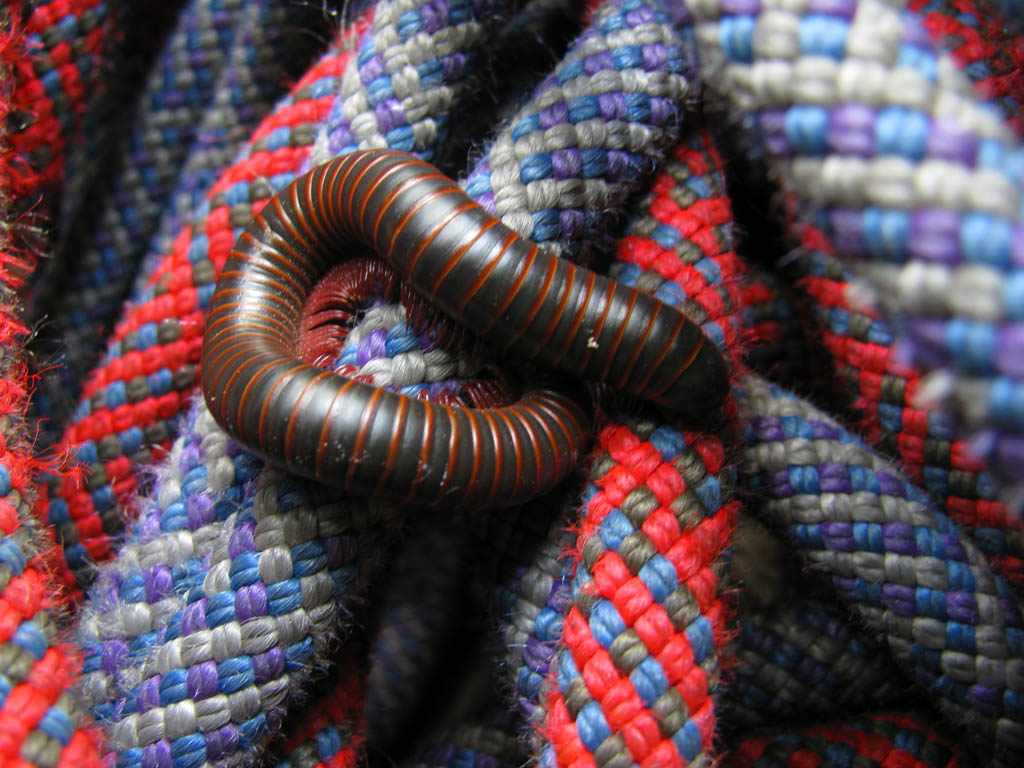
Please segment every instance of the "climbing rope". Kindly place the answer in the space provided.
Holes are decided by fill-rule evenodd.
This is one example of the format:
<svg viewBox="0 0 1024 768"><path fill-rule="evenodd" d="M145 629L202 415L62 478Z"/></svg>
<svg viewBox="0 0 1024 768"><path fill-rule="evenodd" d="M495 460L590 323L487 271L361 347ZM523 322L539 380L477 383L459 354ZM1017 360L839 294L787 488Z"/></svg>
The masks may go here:
<svg viewBox="0 0 1024 768"><path fill-rule="evenodd" d="M937 705L955 722L972 724L971 738L982 756L990 750L1011 765L1024 748L1024 724L1021 711L1022 612L1009 585L995 574L979 549L938 511L925 493L911 485L897 470L812 405L767 382L752 377L744 380L737 394L746 445L741 469L749 478L749 487L767 498L761 510L790 537L809 564L826 576L863 622L887 642L895 658L920 685L937 695Z"/></svg>
<svg viewBox="0 0 1024 768"><path fill-rule="evenodd" d="M193 0L182 12L137 100L135 118L116 164L124 171L112 177L105 203L97 213L89 209L87 221L74 222L68 240L89 243L85 251L60 260L66 272L49 275L37 301L43 305L59 300L62 310L44 330L49 344L56 347L58 381L51 381L44 398L38 394L34 401L39 414L62 424L78 396L81 376L96 363L104 336L114 322L141 261L175 235L183 217L199 203L217 175L236 153L239 144L278 100L295 55L297 30L311 26L309 8L261 2L220 2Z"/></svg>
<svg viewBox="0 0 1024 768"><path fill-rule="evenodd" d="M795 197L800 218L820 228L877 291L887 310L902 322L906 353L926 371L946 371L932 378L933 387L952 402L961 434L988 430L988 440L976 446L1005 479L1009 504L1021 471L1019 434L1022 429L1018 337L1020 275L1013 244L1019 216L1018 142L998 111L977 98L949 55L934 46L919 17L910 12L872 0L864 0L824 13L754 8L752 12L734 12L713 4L693 6L702 71L719 73L707 82L750 115L786 191Z"/></svg>
<svg viewBox="0 0 1024 768"><path fill-rule="evenodd" d="M878 56L893 82L936 75L935 100L921 108L882 88L869 154L887 152L893 111L910 127L923 114L937 137L949 116L1012 154L1017 85L995 53L1012 47L1013 28L962 0L896 10L869 1L805 11L620 0L585 9L586 28L539 86L498 106L501 126L463 182L467 193L523 236L602 271L679 309L700 328L740 382L721 412L707 412L704 425L677 423L619 394L596 390L599 428L591 455L553 496L494 518L458 521L479 534L475 556L483 590L496 592L503 667L487 704L466 704L482 672L471 659L429 651L454 622L465 632L467 605L444 620L412 613L417 591L393 593L399 612L369 612L390 577L395 585L428 567L399 543L406 508L333 492L271 468L227 437L193 397L205 313L216 278L242 228L269 198L319 162L356 148L395 147L438 161L448 174L464 168L459 151L489 130L461 116L480 107L480 95L520 76L492 63L505 35L520 35L546 13L542 2L520 17L505 3L394 0L354 23L259 125L229 168L222 154L194 181L171 174L149 224L148 269L58 446L68 454L51 497L35 504L65 544L50 554L27 533L46 530L26 517L35 483L11 476L17 522L3 529L12 573L40 575L26 630L2 648L16 691L40 691L24 664L62 660L41 698L53 715L22 714L25 692L0 700L0 744L31 766L94 760L107 749L119 765L351 765L394 750L399 765L520 765L530 753L544 765L822 762L951 765L1020 760L1020 607L1010 583L1017 574L1019 523L995 495L1015 482L998 461L1014 451L1014 413L943 415L942 403L915 397L934 390L1016 386L1013 372L984 368L974 345L951 378L938 378L925 316L939 304L864 306L864 286L829 259L858 253L848 222L860 215L889 248L901 210L873 211L806 185L817 97L799 87L834 65L872 74ZM322 366L375 385L459 407L512 398L506 381L478 360L485 348L436 319L424 300L375 284L378 295L335 307L324 291L316 356ZM729 544L743 507L778 533L842 603L828 608L796 600L777 615L744 623L731 596L761 575L729 564ZM789 243L740 241L729 197L742 198L711 133L699 131L698 78L747 113L736 148L766 155L787 190L779 207ZM900 707L938 699L941 728L914 714L875 715L747 738L742 726L799 698L833 721L888 695ZM43 586L51 566L71 586L62 558L89 593L74 630L86 658L77 693L52 686L77 676L75 659L59 646L60 591ZM437 713L402 737L389 737L363 709L379 695ZM747 360L851 409L843 425L785 391L744 374ZM444 678L459 704L446 722L426 669L447 662ZM800 244L785 268L751 282L746 258L768 263ZM969 194L993 196L952 211L968 224L999 197L980 182ZM522 711L496 720L482 716L502 693ZM436 548L462 538L437 523L422 537ZM404 616L417 616L415 645L393 643ZM171 187L204 199L176 210ZM965 241L967 260L995 252ZM799 354L803 369L778 361L780 352ZM889 268L863 273L886 288ZM101 747L83 706L103 724ZM874 100L868 76L850 81ZM817 357L799 351L818 338Z"/></svg>

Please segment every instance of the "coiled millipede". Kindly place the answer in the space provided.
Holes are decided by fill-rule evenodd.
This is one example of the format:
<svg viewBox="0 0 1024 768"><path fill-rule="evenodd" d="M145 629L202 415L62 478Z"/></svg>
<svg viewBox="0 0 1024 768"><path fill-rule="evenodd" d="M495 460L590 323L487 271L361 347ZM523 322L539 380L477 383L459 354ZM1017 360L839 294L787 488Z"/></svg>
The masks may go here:
<svg viewBox="0 0 1024 768"><path fill-rule="evenodd" d="M603 381L681 413L698 414L719 406L728 390L728 378L722 357L684 315L654 298L540 250L492 217L435 168L409 155L370 149L346 155L313 169L273 198L240 237L218 281L208 317L202 352L202 385L207 405L221 427L254 451L299 473L332 484L431 506L512 505L552 488L579 460L591 427L583 387L571 392L542 387L528 388L517 403L501 408L453 408L392 393L311 366L296 357L296 335L304 303L316 283L346 248L367 245L443 312L482 335L500 361L532 359L583 380Z"/></svg>

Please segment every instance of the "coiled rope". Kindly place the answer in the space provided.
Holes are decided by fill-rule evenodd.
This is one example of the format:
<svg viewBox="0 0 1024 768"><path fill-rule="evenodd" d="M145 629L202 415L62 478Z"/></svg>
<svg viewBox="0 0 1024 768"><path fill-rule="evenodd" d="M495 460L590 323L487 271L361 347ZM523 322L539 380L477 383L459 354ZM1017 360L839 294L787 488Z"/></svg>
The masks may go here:
<svg viewBox="0 0 1024 768"><path fill-rule="evenodd" d="M230 737L207 732L196 715L178 719L179 701L161 698L146 702L143 711L135 712L123 705L110 706L100 703L110 698L127 702L135 700L145 690L156 689L168 675L176 676L192 665L174 661L169 668L162 664L148 667L151 671L141 685L130 683L137 677L136 666L147 658L177 659L177 651L163 650L179 647L177 637L168 645L149 646L154 640L152 619L174 627L180 614L183 638L206 636L210 610L218 610L221 604L234 602L227 596L237 590L237 583L225 592L230 583L212 579L216 569L191 575L191 579L201 579L206 593L205 609L196 611L207 614L206 623L194 624L185 622L185 614L173 601L166 603L168 590L181 592L173 580L189 578L186 567L177 577L171 563L202 562L205 552L210 551L222 568L231 570L236 559L223 554L224 549L195 549L195 535L199 534L209 548L220 530L224 531L220 538L232 541L239 537L246 541L249 534L239 532L238 526L250 525L239 515L218 528L217 512L203 514L202 525L199 518L182 518L179 509L186 510L195 493L202 499L212 492L215 496L235 488L241 502L248 498L242 488L247 487L243 478L236 477L232 484L223 448L216 449L224 438L215 439L201 408L187 427L185 445L196 446L191 450L182 449L180 469L156 493L156 503L137 527L138 532L150 531L136 546L146 547L149 536L157 534L149 545L158 561L137 560L131 542L123 548L111 570L109 581L103 580L93 591L99 597L100 614L84 617L81 636L92 645L88 668L90 698L106 717L119 719L111 730L111 741L119 748L121 765L133 765L166 752L187 762L194 760L242 760L248 749L257 748L265 741L268 728L274 725L277 709L287 702L289 694L299 690L307 677L301 673L292 674L275 667L270 681L254 678L243 671L237 679L242 691L253 701L259 701L268 714L253 717L248 706L229 710L229 722L233 723ZM641 3L627 4L624 10L612 3L596 16L590 32L584 35L582 46L607 45L604 29L619 32L619 46L631 42L630 35L621 32L633 28L663 35L664 26L658 23L658 18ZM323 655L331 633L324 624L313 624L300 634L304 665ZM673 82L683 85L682 79L670 74L667 78L655 75L638 81L624 80L622 86L635 89L643 97L652 88L654 96L660 97ZM161 606L154 615L152 607L146 611L151 621L135 626L112 620L129 614L118 605L128 602L141 606L154 601ZM170 570L172 581L156 593L132 587L126 590L124 585L146 583L146 572ZM275 514L273 505L257 514L256 499L273 499L280 479L264 473L266 492L253 497L253 514L258 520L271 519ZM320 594L308 608L330 615L336 615L336 603L345 593L327 591ZM623 198L637 175L617 173L612 182L605 183L611 200ZM633 120L653 119L657 125L676 118L675 113L642 112L638 115L626 114L621 117L624 126ZM599 73L613 73L626 63L600 56L595 59ZM655 74L663 67L671 74L679 65L679 59L668 56L656 60ZM177 530L183 525L193 529L190 537L192 545L179 549ZM203 659L213 661L223 652L215 646L207 647L204 642ZM364 557L372 559L374 550L371 542L356 549ZM214 466L221 468L223 481L210 486ZM160 550L171 547L169 564L163 565ZM656 36L649 44L657 51L663 39ZM236 673L234 664L223 668L224 675ZM217 614L216 622L226 618L231 626L231 614ZM302 543L312 546L318 539L315 533L312 539L303 539ZM184 713L196 705L183 701ZM128 647L128 653L112 651L117 647ZM200 464L204 466L205 479L198 474ZM270 553L261 553L255 557L260 561ZM100 659L112 660L104 669ZM554 86L546 85L541 88L547 92ZM644 147L643 152L655 151L650 147ZM263 692L264 686L271 686L271 691ZM671 134L663 132L666 142ZM177 463L172 452L172 466ZM218 503L210 499L215 510ZM232 464L233 474L239 469ZM221 722L219 714L213 722ZM196 472L191 479L188 472ZM228 532L233 524L235 532ZM251 551L246 544L244 552Z"/></svg>
<svg viewBox="0 0 1024 768"><path fill-rule="evenodd" d="M214 549L207 550L201 548L208 546L215 547L215 546L221 547L221 550L218 550L217 561L219 567L224 568L222 564L227 561L220 559L224 556L221 553L226 546L229 551L229 561L231 542L234 541L241 558L249 551L245 549L247 546L247 528L252 522L246 515L255 513L249 513L244 504L247 492L244 486L246 485L245 481L240 479L245 477L244 467L242 470L233 462L241 453L233 454L238 449L229 447L221 449L216 448L217 438L211 437L212 429L209 435L203 435L203 439L210 436L213 454L216 455L218 450L222 450L222 455L211 466L209 473L204 465L203 472L195 471L199 464L203 463L199 458L207 454L203 453L205 449L202 448L203 440L195 441L201 430L193 425L188 432L189 437L182 443L182 446L189 445L192 440L191 447L187 449L182 447L177 460L181 468L193 473L187 482L182 482L182 478L178 478L174 472L168 473L168 484L160 485L161 492L168 487L172 490L165 492L164 501L179 500L185 502L176 507L169 502L165 511L159 501L155 507L161 510L158 516L154 508L139 527L139 531L146 530L144 534L138 534L143 539L147 536L153 536L156 539L166 538L168 541L179 541L185 548L183 551L189 550L191 548L211 553L211 562ZM616 721L613 718L613 724L616 726L613 731L610 727L607 736L597 733L602 738L595 749L598 751L591 753L586 739L593 741L595 732L586 730L592 721L601 724L597 716L588 713L595 711L593 706L586 710L588 714L582 715L582 719L577 718L571 723L565 721L565 728L560 732L565 736L565 740L558 745L552 746L545 753L550 756L557 757L558 749L562 749L562 754L579 756L582 760L588 753L595 756L595 760L607 757L621 759L626 753L622 750L621 745L628 737L631 738L633 734L629 730L628 723L634 722L633 720L628 720L626 728L620 728L620 723L624 721ZM614 547L605 541L599 526L594 526L597 529L586 534L581 541L586 544L587 542L593 542L590 546L600 553L596 562L587 562L585 553L581 562L584 569L580 570L578 567L576 575L583 574L582 579L586 580L589 574L600 589L601 563L607 562L610 568L618 559L624 563L625 568L628 570L632 562L623 556L630 551L628 549L622 549L617 542L613 540ZM697 607L706 607L709 599L711 607L715 604L715 597L706 585L718 576L714 567L717 546L714 543L722 540L721 536L711 535L713 532L709 532L709 538L707 540L695 536L694 543L711 542L703 549L699 547L695 551L700 551L701 559L687 564L687 567L695 569L692 571L693 573L709 573L710 575L698 579L697 586L704 588L704 591L701 591L700 589L691 589L695 585L687 582L686 586L695 597ZM171 593L165 592L164 590L168 589L169 584L186 585L189 584L190 589L197 590L196 583L187 581L189 578L196 578L199 574L199 571L187 572L191 565L181 567L175 572L172 571L169 582L164 572L153 575L152 588L146 596L147 601L151 595L158 604L165 600L169 600L165 605L173 617L175 609L174 599L171 599ZM636 456L638 457L636 460L637 466L644 466L644 462L654 463L654 454L651 453L651 450L645 446L658 444L657 440L653 443L648 438L646 441L640 438L647 436L644 433L647 427L640 428L638 425L633 432L622 438L622 445L616 447L616 450L626 457L625 466L629 468L629 474L634 472L632 448L636 448ZM227 494L228 504L222 504L219 511L213 513L214 520L222 525L209 527L210 513L207 501L200 501L190 507L189 502L193 498L202 499L205 485L209 477L217 477L213 482L226 485L218 485L218 488L231 486ZM601 687L604 684L604 680L587 679L587 671L584 669L580 679L570 680L570 684L577 687L574 689L584 693L590 698L591 702L596 702L599 704L607 704L610 707L614 702L607 700L607 690ZM119 649L116 644L111 644L109 657L112 667L117 668L125 656L138 651L141 656L149 653L147 644L156 642L156 638L153 637L142 637L140 634L141 640L137 642L134 636L131 636L131 642L125 642L125 646L131 646L134 643L134 647L130 647L127 651ZM700 735L701 738L705 737L705 732L709 731L707 726L706 708L698 706L696 711L701 715L688 723L679 732L680 734L679 741L687 749L695 749L693 739L694 728ZM184 742L178 746L179 751L174 754L168 750L165 750L161 743L149 752L147 758L160 761L171 760L172 758L187 755L185 758L186 761L196 759L198 749L193 749L196 743L194 739ZM180 695L174 687L175 676L171 675L171 681L166 686L168 703L168 706L164 706L162 701L160 706L151 706L154 701L152 688L146 689L143 696L143 707L147 708L147 715L149 711L165 713L173 709L176 714L180 701L185 701L184 699L179 701L170 701L173 696ZM583 638L584 645L573 646L571 642L558 651L562 658L569 656L574 662L577 655L585 654L595 646L586 646L585 643L588 642L595 635L590 627L574 627L573 630L581 630L570 638ZM224 737L228 747L246 740L264 726L260 722L251 727L248 720L242 720L241 724L245 725L244 728L238 728L237 722L232 726L236 731L226 730ZM712 266L714 259L710 260L712 263L705 263L700 271L702 276L707 277L709 274L708 285L714 289L706 294L706 301L713 302L716 295L722 297L722 287L717 282L714 272L705 271ZM702 678L707 686L707 681L712 680L715 661L714 652L711 656L702 656L696 666L700 671L693 671L692 674L705 676ZM592 616L593 602L585 590L580 595L574 596L573 609L581 616ZM239 702L251 702L255 697L249 684L244 665L238 667L240 676L237 679L241 681L242 687L237 690L243 693L237 699ZM692 435L695 445L702 445L708 455L701 454L701 460L707 462L709 457L716 459L716 452L707 447L713 447L717 439L705 435ZM597 507L591 508L588 501L588 508L587 508L588 519L592 525L599 520L602 521L610 515L614 521L616 519L612 512L615 510ZM853 742L853 748L845 753L851 758L856 751L868 753L872 747L877 742L869 740L865 742L851 737L839 737L846 738L848 745ZM565 217L562 216L561 212L558 213L558 226L562 231L571 233L578 224L579 218L573 214ZM368 531L366 532L374 540L369 543L363 542L364 545L359 552L359 560L365 557L369 558L372 566L373 554L384 549L375 545L375 539ZM284 502L284 512L280 513L289 520L299 518L288 517L295 509L302 509L301 499L297 500L287 494ZM265 739L272 731L277 731L276 715L267 719L266 729L262 734L255 737L252 743L263 744L262 739ZM593 231L599 233L605 231L603 228L608 224L593 217L588 222L586 209L571 209L573 211L584 210L583 220L585 225L593 226ZM196 292L191 288L191 286L188 284L191 277L196 276L191 267L176 274L176 277L181 280L181 283L179 284L192 292L194 296ZM281 690L280 678L275 678L273 685L269 685L265 701L271 701L275 692ZM733 324L729 321L722 323L701 321L705 323L705 327L713 332L715 327L725 331ZM342 604L344 604L344 596L352 593L345 592L345 588L336 586L332 590L332 599L342 601ZM140 594L139 582L136 581L125 593L129 594L129 599L137 602L136 598ZM659 290L662 290L663 292L671 292L671 287L661 284L661 279L654 274L647 274L645 278L659 284ZM319 631L313 632L309 637L312 638L311 646L314 653L320 649L317 645L323 637ZM232 512L236 512L236 517L232 520L232 527L229 529L225 521L216 521L217 515L230 515ZM605 476L596 477L595 482L599 481L609 487L619 480L618 476L607 478ZM174 729L182 727L181 722L173 717L167 718L162 713L160 717L164 717L164 720L162 721L164 725L170 723ZM638 541L641 545L638 551L645 557L650 553L643 545L643 536L637 536L630 540L630 543ZM709 741L696 745L698 751L695 754L708 754L711 748ZM178 411L179 406L175 403L173 405L166 405L163 414L165 414L164 419L172 415ZM225 585L223 581L217 581L217 577L210 576L210 589L219 589ZM312 539L302 540L302 543L308 543L309 542L318 542L330 538L318 532ZM927 729L923 725L917 729L911 729L907 738L921 738L912 734L926 733ZM212 738L207 744L203 744L214 752L220 748L221 744ZM634 746L639 750L647 746L648 742L626 742L627 748ZM537 208L538 211L556 211L560 210L556 207L551 207L551 202L545 201L543 205L547 206ZM871 726L865 722L854 724L857 732L865 732L866 729L870 729ZM346 756L344 759L355 759L351 757L354 753L343 748L333 754ZM927 736L927 742L938 744L941 740L933 731ZM257 581L241 585L246 588L255 586L254 592L259 593ZM189 533L183 534L180 527L184 519L186 528L194 528L194 531L190 529ZM595 655L585 657L588 661L594 658L603 659L600 651L595 651ZM128 719L133 723L139 722L139 718L131 719L137 712L128 712ZM190 455L188 460L191 463L183 464L186 452L193 451L196 455ZM529 216L530 226L535 226L538 223L532 213ZM612 204L619 206L622 203L622 197L612 199ZM643 419L633 419L631 422L634 425L645 424ZM201 258L207 245L205 244L196 251ZM302 551L293 558L296 562L304 562L302 559ZM685 641L678 638L678 636L672 636L671 641L677 644ZM142 593L149 589L144 579L142 580ZM694 699L695 702L700 703L700 686L695 694L698 698ZM314 579L321 579L320 575L322 571L314 571ZM699 639L702 635L694 628L692 634ZM648 514L647 510L634 511L636 515L642 515L642 514ZM620 610L614 599L609 600L615 609ZM191 385L191 382L175 392L184 391L188 389L188 387ZM723 466L720 461L717 465L712 459L710 467ZM232 718L243 716L240 710L239 713L231 713ZM656 746L669 749L663 742L658 742ZM283 613L275 614L274 621L277 621L277 617L290 614ZM225 462L225 454L231 466L230 472ZM97 481L97 486L101 486L106 479L103 478ZM174 316L174 309L172 307L165 307L163 311L166 312L169 308ZM678 242L685 244L686 241L684 234ZM267 188L263 186L257 193L265 193ZM690 447L682 452L690 457ZM178 493L175 488L181 488L180 499L175 494ZM239 514L237 504L242 503L243 507ZM129 554L125 555L126 559L132 557L131 550L129 546ZM224 626L230 626L233 623L230 618ZM552 161L552 176L554 176L555 163ZM558 693L552 693L553 700L557 700ZM298 503L299 507L289 507L291 503ZM335 710L339 718L344 714L338 710ZM608 717L604 715L604 709L600 710L607 723ZM319 731L327 732L329 724ZM253 508L256 507L255 497L247 497L253 499ZM211 536L210 542L204 541L204 537ZM199 590L190 593L198 596L200 594ZM690 642L691 638L689 636L684 637L686 642ZM131 706L137 706L139 696ZM193 532L199 533L198 539L192 535ZM117 567L123 566L126 562L124 559ZM651 587L645 583L644 586L650 592ZM173 645L175 638L171 638L171 647L177 647ZM130 684L129 676L125 678L126 684ZM163 271L165 277L170 274L170 271ZM652 753L661 756L665 751ZM636 578L643 581L638 571ZM157 720L157 715L150 716L152 720ZM621 674L622 669L617 667L616 672ZM229 675L225 679L237 680ZM623 680L620 680L620 683L622 683L622 688L626 688ZM526 217L521 217L525 227ZM215 539L218 542L216 545L210 543ZM234 667L228 670L234 675ZM274 494L268 491L268 496L273 497ZM204 567L201 561L199 567L201 570ZM652 566L651 571L655 571L657 566ZM624 595L634 594L633 592L625 592ZM297 674L298 677L305 673L301 671ZM603 752L600 746L607 745ZM191 305L192 312L197 305ZM641 532L644 534L644 536L647 536L647 530ZM695 619L699 626L701 619ZM238 738L238 741L232 743L232 739ZM263 691L256 695L261 696L265 693ZM187 704L181 707L182 710L187 708ZM597 600L596 605L604 605ZM221 617L219 613L216 617L219 621ZM672 746L678 748L674 740ZM580 251L588 250L581 246ZM581 551L586 553L585 545ZM601 547L606 547L607 551L601 550ZM541 166L541 172L543 173L545 168ZM727 316L731 310L725 310ZM700 472L698 463L696 472ZM162 527L166 527L166 531L161 531ZM608 582L615 588L614 582ZM162 607L155 612L158 615ZM599 611L605 611L605 608L599 608ZM173 626L173 620L167 626ZM218 705L221 705L218 693ZM611 465L614 470L615 460ZM983 561L978 561L977 568ZM271 576L276 577L276 573L271 573ZM343 716L350 719L350 716L346 714ZM684 435L684 444L686 439L690 439ZM684 592L677 590L679 594L684 594ZM281 505L281 500L278 498L278 504ZM819 742L814 743L816 749ZM574 717L576 714L575 712L570 713ZM520 172L520 182L523 180ZM168 284L170 284L170 278L167 278ZM657 431L651 432L651 435L654 435ZM235 488L241 488L241 490L235 491ZM255 680L255 672L253 673L253 680ZM372 567L369 567L367 570L372 571ZM565 185L571 189L572 185ZM658 272L658 270L651 270L651 272ZM607 596L603 596L605 600L608 600ZM134 759L134 755L131 755L130 759ZM684 248L687 247L684 245L678 247ZM264 487L273 487L273 484ZM154 520L159 519L157 523L154 523ZM637 587L634 583L631 588ZM595 199L600 199L598 194ZM233 590L235 585L230 585ZM158 691L163 696L163 691ZM232 569L228 566L228 572ZM623 610L626 610L629 607L628 605ZM303 605L302 610L307 609ZM217 711L223 713L223 709ZM582 732L579 726L582 724ZM582 745L582 749L579 749L579 745ZM604 492L604 487L602 487L602 493ZM710 669L712 674L708 675ZM228 684L233 686L234 682ZM243 708L248 707L246 703ZM198 323L193 328L198 327ZM274 513L269 516L274 517ZM653 557L648 563L653 561ZM121 599L120 594L117 599ZM625 664L625 660L620 660ZM189 749L193 749L193 751L189 752ZM542 180L549 181L547 178ZM687 467L693 468L688 464ZM707 559L703 559L705 556L707 556ZM227 544L224 544L223 542L228 542ZM641 594L640 592L637 592L636 594ZM1004 701L1004 706L1006 705L1006 702ZM221 234L226 232L226 229ZM712 474L714 474L714 470L712 471ZM220 592L217 592L216 594L220 594ZM156 549L156 547L153 547L153 549ZM200 639L202 639L202 636L200 636ZM632 683L632 680L630 680L630 683ZM591 720L588 720L588 718L591 718ZM899 756L899 753L897 753L897 756Z"/></svg>
<svg viewBox="0 0 1024 768"><path fill-rule="evenodd" d="M737 393L746 446L741 467L751 489L766 497L760 512L784 531L807 562L829 579L839 595L871 630L886 640L895 658L921 686L936 694L938 705L952 721L971 725L970 735L981 755L990 750L1011 765L1024 751L1024 713L1020 706L1024 653L1021 611L1011 587L994 573L980 550L893 467L814 406L769 383L752 377L744 379Z"/></svg>
<svg viewBox="0 0 1024 768"><path fill-rule="evenodd" d="M63 424L77 398L83 376L97 361L106 330L113 325L142 259L176 233L184 216L200 203L218 173L232 160L241 142L280 97L290 69L308 64L296 56L298 30L314 30L315 15L306 7L244 0L225 3L208 0L193 0L181 12L134 106L134 121L114 163L124 171L113 176L102 205L90 204L86 221L75 221L66 239L82 251L59 258L62 268L52 271L36 301L47 306L58 297L62 310L44 330L46 341L34 344L38 350L57 345L56 379L49 377L46 397L36 395L35 404L39 414Z"/></svg>

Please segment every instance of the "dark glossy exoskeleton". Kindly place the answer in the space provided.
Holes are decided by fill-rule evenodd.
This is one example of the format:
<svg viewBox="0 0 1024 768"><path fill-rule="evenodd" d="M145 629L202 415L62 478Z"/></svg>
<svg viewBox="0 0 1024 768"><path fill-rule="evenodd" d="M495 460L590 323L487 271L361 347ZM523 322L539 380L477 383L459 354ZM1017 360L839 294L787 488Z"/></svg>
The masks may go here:
<svg viewBox="0 0 1024 768"><path fill-rule="evenodd" d="M578 461L591 426L582 390L572 395L541 387L527 390L517 404L497 409L454 409L397 395L314 368L296 357L296 338L303 305L319 278L356 243L371 248L438 308L486 339L488 348L502 361L532 359L581 379L606 382L682 413L699 413L722 403L729 385L724 361L687 317L653 298L540 250L489 215L435 168L407 154L371 149L347 155L313 169L273 198L242 234L219 279L209 313L202 354L203 391L212 414L228 432L259 453L294 470L329 483L429 505L509 505L548 490Z"/></svg>

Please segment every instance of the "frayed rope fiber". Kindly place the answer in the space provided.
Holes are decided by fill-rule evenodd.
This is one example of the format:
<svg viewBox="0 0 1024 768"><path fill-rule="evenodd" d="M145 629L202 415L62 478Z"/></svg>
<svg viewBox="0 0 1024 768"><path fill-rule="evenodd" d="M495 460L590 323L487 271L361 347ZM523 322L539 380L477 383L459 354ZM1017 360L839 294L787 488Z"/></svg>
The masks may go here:
<svg viewBox="0 0 1024 768"><path fill-rule="evenodd" d="M254 577L271 554L263 549L263 540L248 531L247 513L241 513L219 524L218 495L235 487L242 503L246 501L250 484L227 475L213 487L214 496L203 504L209 510L197 517L181 517L193 503L189 500L197 490L201 497L215 474L215 465L226 471L230 468L217 452L209 453L217 444L201 408L187 429L179 460L173 452L171 461L189 461L157 492L157 503L136 528L143 539L126 547L92 592L97 613L85 618L83 638L92 643L87 687L102 716L119 720L111 729L111 738L119 748L121 765L133 765L163 755L182 764L210 759L240 761L248 748L257 748L305 676L287 666L247 670L219 657L233 647L231 613L224 613L220 605L238 602L227 597L243 584L235 577L221 581L241 566L241 559L251 555L254 564L244 568ZM585 52L592 52L597 73L615 75L622 64L606 53L612 39L627 47L631 39L647 40L653 51L661 52L667 34L657 12L642 3L628 2L621 8L613 2L598 10L591 28L568 56L569 67ZM205 710L198 702L176 698L184 692L160 694L171 682L205 664L220 677L231 676L228 704L211 702L210 721L203 719ZM623 84L648 98L672 95L671 87L681 87L685 82L673 72L682 64L669 50L652 61L654 76L636 81L623 79ZM286 636L302 647L300 658L305 666L323 656L332 633L328 625L314 622ZM157 559L162 548L178 542L174 532L183 524L194 529L187 547L168 551L171 559L165 567L134 553L147 549L147 536L155 534L151 551ZM150 619L136 626L109 621L126 613L117 607L121 601L142 604L142 600L155 606L148 611ZM622 199L637 176L633 171L623 174L611 165L611 180L605 183L605 194ZM204 600L193 604L195 609L182 609L167 591L177 592L189 582L203 585ZM337 615L334 605L347 592L324 593L314 599L327 602L302 603L302 610L315 610L324 616ZM190 647L210 630L213 643L208 649L205 640L195 665L179 656L183 641ZM140 589L154 570L169 569L169 581L156 591ZM252 496L255 525L261 525L263 512L258 500L275 496L270 489ZM191 565L179 576L173 571L178 562L211 563L189 576ZM150 669L140 686L131 684L140 661ZM171 628L161 643L153 634L153 620ZM578 87L600 78L579 71L571 81ZM626 125L633 119L648 119L645 111L637 115L610 113ZM356 547L361 559L373 556L373 542ZM264 470L257 483L280 483L275 474ZM199 469L203 465L205 483L188 480L188 473ZM662 121L675 119L675 112L651 113L651 119ZM221 620L228 620L224 630L227 647L217 646ZM212 732L208 729L214 724L230 723L228 730ZM112 707L101 702L112 697L125 703ZM201 535L205 549L197 550L196 534ZM280 610L299 610L286 600ZM276 616L277 607L268 601L266 609ZM562 132L572 136L571 118ZM556 86L544 84L539 92L546 93ZM660 129L667 142L672 133L666 128ZM667 78L657 75L663 67L670 73ZM176 579L186 579L179 588L172 587ZM266 584L264 576L248 585ZM313 546L319 536L301 542ZM581 233L572 230L566 237L581 237ZM228 544L214 544L226 535ZM619 152L598 146L599 152ZM651 146L636 151L653 152ZM301 494L296 486L290 494ZM225 577L214 575L224 569Z"/></svg>

